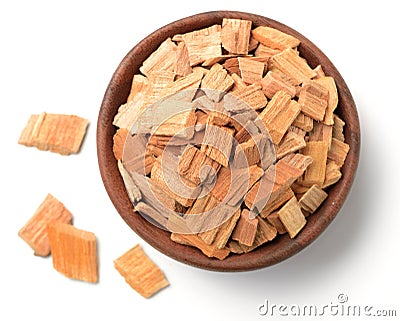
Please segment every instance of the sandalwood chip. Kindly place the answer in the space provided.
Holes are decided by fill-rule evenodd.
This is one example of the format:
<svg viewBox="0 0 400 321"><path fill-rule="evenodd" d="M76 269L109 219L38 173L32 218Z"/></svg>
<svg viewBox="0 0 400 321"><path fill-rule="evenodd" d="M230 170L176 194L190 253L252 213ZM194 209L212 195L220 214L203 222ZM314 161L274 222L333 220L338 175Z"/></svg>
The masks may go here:
<svg viewBox="0 0 400 321"><path fill-rule="evenodd" d="M43 113L39 115L32 115L20 136L18 143L30 147L35 147L41 150L47 150L64 155L74 154L79 152L83 139L86 133L86 129L88 124L88 120L82 118L74 115L52 114Z"/></svg>
<svg viewBox="0 0 400 321"><path fill-rule="evenodd" d="M271 58L272 71L278 71L282 73L288 77L293 85L298 85L315 77L316 75L315 71L313 71L304 59L299 56L298 52L292 49L286 49L283 51L275 55Z"/></svg>
<svg viewBox="0 0 400 321"><path fill-rule="evenodd" d="M290 238L294 238L306 224L306 220L297 201L296 197L291 198L278 212L278 216L284 226L289 234Z"/></svg>
<svg viewBox="0 0 400 321"><path fill-rule="evenodd" d="M302 183L303 185L310 186L317 184L318 186L322 186L324 182L325 178L327 158L328 154L328 143L319 141L317 142L310 142L306 143L306 147L300 151L303 155L310 156L313 160L311 165L306 169Z"/></svg>
<svg viewBox="0 0 400 321"><path fill-rule="evenodd" d="M116 269L130 286L141 295L146 298L149 298L162 289L169 285L169 284L161 270L157 266L144 252L139 244L134 247L115 260L114 261L114 265Z"/></svg>
<svg viewBox="0 0 400 321"><path fill-rule="evenodd" d="M96 238L94 234L86 231L80 230L71 225L59 222L54 222L47 225L47 230L51 248L53 264L55 269L69 278L76 279L88 282L95 283L98 281L98 264L96 242Z"/></svg>
<svg viewBox="0 0 400 321"><path fill-rule="evenodd" d="M305 215L306 216L315 212L317 208L321 205L323 201L327 198L328 194L319 187L317 185L313 185L312 187L308 189L306 193L300 198L299 203L299 204Z"/></svg>
<svg viewBox="0 0 400 321"><path fill-rule="evenodd" d="M293 48L297 47L300 43L298 39L292 36L270 27L261 26L252 30L252 36L261 43L266 46L275 49L280 49L282 50L288 48Z"/></svg>
<svg viewBox="0 0 400 321"><path fill-rule="evenodd" d="M232 235L232 239L237 241L243 245L252 246L253 242L254 242L257 230L258 222L259 221L255 218L250 219L249 214L251 213L247 210L243 210L242 212L239 220Z"/></svg>
<svg viewBox="0 0 400 321"><path fill-rule="evenodd" d="M50 245L48 235L46 228L47 224L54 222L59 222L71 224L72 220L72 214L67 210L63 204L50 194L49 193L31 218L21 229L18 234L34 251L35 255L46 257L50 254Z"/></svg>
<svg viewBox="0 0 400 321"><path fill-rule="evenodd" d="M302 112L315 120L320 121L324 120L326 110L328 106L329 92L326 88L322 86L316 81L311 81L304 85L300 93L298 102L301 106L301 110Z"/></svg>
<svg viewBox="0 0 400 321"><path fill-rule="evenodd" d="M234 19L230 19L224 18L222 24L221 37L222 45L229 53L238 54L247 54L249 50L249 46L250 34L252 22L247 20Z"/></svg>

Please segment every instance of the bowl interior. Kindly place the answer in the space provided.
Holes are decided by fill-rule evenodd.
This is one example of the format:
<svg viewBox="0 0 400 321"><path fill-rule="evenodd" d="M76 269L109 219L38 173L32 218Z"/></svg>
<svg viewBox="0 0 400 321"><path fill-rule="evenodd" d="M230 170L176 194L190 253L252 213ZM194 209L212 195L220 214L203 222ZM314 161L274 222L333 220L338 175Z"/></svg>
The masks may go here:
<svg viewBox="0 0 400 321"><path fill-rule="evenodd" d="M358 116L355 104L348 88L338 71L327 57L310 41L298 32L283 24L268 18L248 13L227 11L217 11L204 13L182 19L167 25L152 33L138 44L125 56L112 77L105 94L99 113L97 131L97 147L99 167L104 184L110 198L120 215L135 232L148 243L166 255L184 263L201 268L219 271L242 271L263 268L277 263L297 253L317 238L335 217L342 205L348 193L353 180L359 159L360 131ZM301 56L305 58L313 69L320 64L327 75L335 79L339 96L339 105L335 112L346 122L344 133L346 141L350 146L350 150L343 167L341 180L330 189L329 196L317 212L308 217L308 221L304 229L294 239L290 239L287 234L279 237L251 252L239 255L231 255L221 261L217 259L207 257L196 248L181 245L170 240L170 233L158 228L136 213L128 197L112 151L113 137L116 129L112 124L113 119L120 105L126 102L129 93L133 75L139 72L139 68L144 60L168 37L222 23L222 18L232 18L245 19L253 21L253 28L257 26L269 26L297 37L301 42L299 49Z"/></svg>

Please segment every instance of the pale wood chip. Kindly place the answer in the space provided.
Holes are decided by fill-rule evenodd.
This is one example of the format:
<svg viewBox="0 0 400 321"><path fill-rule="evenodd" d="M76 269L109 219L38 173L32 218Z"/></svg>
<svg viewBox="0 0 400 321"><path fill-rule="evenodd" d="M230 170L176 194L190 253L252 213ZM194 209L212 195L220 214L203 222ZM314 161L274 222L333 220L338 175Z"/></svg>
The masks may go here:
<svg viewBox="0 0 400 321"><path fill-rule="evenodd" d="M47 225L47 231L50 242L53 266L57 271L69 278L94 283L98 282L98 264L96 240L96 236L91 232L78 229L72 225L59 222L52 222Z"/></svg>
<svg viewBox="0 0 400 321"><path fill-rule="evenodd" d="M264 218L268 216L274 211L278 209L285 203L295 195L290 187L287 187L283 189L281 190L283 191L272 198L271 196L269 200L268 200L264 207L260 212L260 216ZM286 183L285 185L282 186L286 186Z"/></svg>
<svg viewBox="0 0 400 321"><path fill-rule="evenodd" d="M264 108L267 104L268 101L264 94L259 85L252 84L252 85L239 88L228 93L236 97L244 102L247 110L247 106L250 106L252 109L257 110ZM231 103L227 103L225 108L230 111L237 111L238 105L240 109L243 108L240 103L234 101ZM225 95L224 99L229 96L231 95Z"/></svg>
<svg viewBox="0 0 400 321"><path fill-rule="evenodd" d="M186 207L191 206L196 199L200 192L200 190L195 188L196 184L180 176L177 170L179 159L170 153L164 152L163 156L158 158L157 159L151 171L151 181L160 188L170 197Z"/></svg>
<svg viewBox="0 0 400 321"><path fill-rule="evenodd" d="M169 70L160 70L154 72L148 76L149 82L149 87L145 94L145 106L147 106L157 102L168 94L164 92L166 87L173 83L175 78L174 72Z"/></svg>
<svg viewBox="0 0 400 321"><path fill-rule="evenodd" d="M169 285L169 284L161 270L158 267L143 251L140 245L138 244L118 258L114 262L114 266L116 269L130 286L141 295L147 299L162 289Z"/></svg>
<svg viewBox="0 0 400 321"><path fill-rule="evenodd" d="M274 144L279 144L279 143L290 126L296 118L300 112L300 108L299 104L295 101L291 99L290 95L283 91L278 91L269 102L266 108L261 112L259 116L261 120L263 120L269 132L271 139Z"/></svg>
<svg viewBox="0 0 400 321"><path fill-rule="evenodd" d="M313 129L309 133L308 137L310 142L313 141L323 141L327 143L328 144L328 148L330 148L331 143L332 139L332 127L331 125L327 125L321 122L318 122L314 121Z"/></svg>
<svg viewBox="0 0 400 321"><path fill-rule="evenodd" d="M280 219L277 211L271 213L266 217L267 221L277 229L277 233L283 235L281 234L286 234L287 232L286 228L285 228Z"/></svg>
<svg viewBox="0 0 400 321"><path fill-rule="evenodd" d="M240 207L224 222L220 225L212 229L198 234L201 239L208 244L212 245L216 250L224 249L239 219L240 215Z"/></svg>
<svg viewBox="0 0 400 321"><path fill-rule="evenodd" d="M201 83L201 87L209 98L216 102L220 101L230 88L233 86L234 82L225 69L219 64L214 64L207 75L205 75Z"/></svg>
<svg viewBox="0 0 400 321"><path fill-rule="evenodd" d="M282 162L287 164L304 172L313 162L313 158L312 157L307 155L303 155L302 153L292 153L294 154L289 154L282 158Z"/></svg>
<svg viewBox="0 0 400 321"><path fill-rule="evenodd" d="M342 176L340 169L340 166L333 161L332 161L328 159L326 167L326 171L325 178L322 188L326 188L334 184L339 181L339 180Z"/></svg>
<svg viewBox="0 0 400 321"><path fill-rule="evenodd" d="M306 143L304 139L305 133L305 132L300 129L298 130L291 130L291 128L298 128L296 127L291 127L286 133L282 139L279 145L275 148L276 154L276 158L279 159L287 155L288 154L293 153L305 147Z"/></svg>
<svg viewBox="0 0 400 321"><path fill-rule="evenodd" d="M235 54L226 54L228 55L224 55L212 57L207 59L202 63L202 67L210 67L217 63L221 63L228 59L233 58L238 56Z"/></svg>
<svg viewBox="0 0 400 321"><path fill-rule="evenodd" d="M142 196L140 190L132 178L129 173L125 168L121 161L119 159L118 164L118 168L125 185L128 196L132 203L136 203L142 199Z"/></svg>
<svg viewBox="0 0 400 321"><path fill-rule="evenodd" d="M296 197L292 197L278 212L278 216L287 231L288 231L290 238L294 238L306 224L306 220L297 201Z"/></svg>
<svg viewBox="0 0 400 321"><path fill-rule="evenodd" d="M32 115L29 120L27 125L23 130L19 138L18 143L29 147L35 147L40 150L49 151L63 155L78 153L85 135L88 124L88 120L75 115L53 114L43 113L39 115Z"/></svg>
<svg viewBox="0 0 400 321"><path fill-rule="evenodd" d="M288 93L292 99L296 94L296 88L285 75L279 72L273 71L269 71L266 75L261 82L262 89L265 96L271 99L278 91L282 90Z"/></svg>
<svg viewBox="0 0 400 321"><path fill-rule="evenodd" d="M176 60L177 45L170 39L172 38L167 38L158 48L158 49L151 54L143 63L139 69L143 75L148 76L153 73L159 71L164 70L169 71L173 71Z"/></svg>
<svg viewBox="0 0 400 321"><path fill-rule="evenodd" d="M264 68L265 66L263 62L258 61L251 59L243 57L238 57L238 64L241 77L244 83L249 84L255 84L260 82L263 76Z"/></svg>
<svg viewBox="0 0 400 321"><path fill-rule="evenodd" d="M196 123L196 116L195 111L193 108L186 110L184 110L164 120L159 126L155 128L153 135L168 136L175 136L191 138L193 135L194 128L193 127Z"/></svg>
<svg viewBox="0 0 400 321"><path fill-rule="evenodd" d="M345 140L344 134L343 133L343 129L345 125L345 122L336 115L334 115L334 122L333 126L332 137L339 140L340 141L344 142Z"/></svg>
<svg viewBox="0 0 400 321"><path fill-rule="evenodd" d="M313 125L314 123L312 118L308 116L301 112L300 113L296 118L292 124L292 125L297 127L307 132L311 131L313 129Z"/></svg>
<svg viewBox="0 0 400 321"><path fill-rule="evenodd" d="M249 216L250 212L246 209L241 212L240 218L238 221L232 234L232 239L237 241L243 245L252 246L254 242L257 230L258 223L259 221L255 218L250 218Z"/></svg>
<svg viewBox="0 0 400 321"><path fill-rule="evenodd" d="M182 35L183 41L185 42L189 55L190 65L194 66L199 64L210 58L222 55L221 40L221 25L213 25L213 26L199 30L197 30Z"/></svg>
<svg viewBox="0 0 400 321"><path fill-rule="evenodd" d="M237 57L236 58L232 58L228 59L224 62L223 66L231 75L235 74L241 77L241 71L240 72L239 65L239 61ZM243 82L243 79L241 78L242 80Z"/></svg>
<svg viewBox="0 0 400 321"><path fill-rule="evenodd" d="M259 43L258 39L257 41L250 33L250 36L248 48L248 52L250 52L254 50L258 47Z"/></svg>
<svg viewBox="0 0 400 321"><path fill-rule="evenodd" d="M197 248L203 252L206 256L210 257L214 257L220 260L224 259L228 256L230 252L229 248L225 247L220 249L216 248L213 244L208 244L201 239L198 235L194 234L185 234L171 233L171 240L175 241L181 244L189 245Z"/></svg>
<svg viewBox="0 0 400 321"><path fill-rule="evenodd" d="M24 226L19 230L18 234L34 251L35 255L44 257L50 255L50 245L46 228L47 224L56 221L71 224L72 220L72 214L67 210L63 204L50 194L48 194L45 199L40 205L34 214Z"/></svg>
<svg viewBox="0 0 400 321"><path fill-rule="evenodd" d="M237 90L241 90L246 88L248 87L243 81L241 77L236 73L231 73L230 75L232 79L234 82L234 84L231 89L230 93L232 93Z"/></svg>
<svg viewBox="0 0 400 321"><path fill-rule="evenodd" d="M271 57L271 70L281 72L287 76L291 81L294 86L298 85L315 77L316 73L312 70L304 59L299 56L299 53L292 49L285 49L285 50Z"/></svg>
<svg viewBox="0 0 400 321"><path fill-rule="evenodd" d="M306 217L310 214L314 213L317 209L323 202L327 197L329 195L318 186L317 185L313 185L313 186L309 188L305 194L300 198L299 202L298 202L303 212L303 213Z"/></svg>
<svg viewBox="0 0 400 321"><path fill-rule="evenodd" d="M328 102L325 114L323 121L326 125L333 125L334 123L334 111L336 108L338 104L338 94L336 85L335 81L333 77L322 77L315 79L315 83L316 82L325 88L328 92Z"/></svg>
<svg viewBox="0 0 400 321"><path fill-rule="evenodd" d="M325 178L326 165L328 152L328 143L319 141L314 142L307 142L306 147L299 151L304 155L311 156L313 160L311 165L308 166L305 172L303 179L301 180L301 184L307 186L311 186L315 184L322 186L324 182Z"/></svg>
<svg viewBox="0 0 400 321"><path fill-rule="evenodd" d="M201 147L201 151L208 155L211 158L223 166L227 168L229 160L233 143L233 136L234 130L226 127L211 126L207 125L205 131L205 135L203 139L203 143Z"/></svg>
<svg viewBox="0 0 400 321"><path fill-rule="evenodd" d="M259 43L254 53L255 56L258 57L265 57L270 58L275 55L281 52L282 51L278 49L274 49L264 45L261 43Z"/></svg>
<svg viewBox="0 0 400 321"><path fill-rule="evenodd" d="M177 47L176 54L176 58L173 69L174 73L178 76L185 76L189 75L192 71L192 69L190 65L189 55L188 51L184 42L179 42Z"/></svg>
<svg viewBox="0 0 400 321"><path fill-rule="evenodd" d="M257 40L264 45L274 49L278 49L282 50L288 48L293 48L297 47L300 43L298 39L290 35L280 31L274 28L264 26L260 26L252 30L252 36Z"/></svg>
<svg viewBox="0 0 400 321"><path fill-rule="evenodd" d="M116 132L113 137L113 149L114 157L118 160L122 160L125 143L128 133L129 135L129 130L125 128L121 128L116 131Z"/></svg>
<svg viewBox="0 0 400 321"><path fill-rule="evenodd" d="M211 193L216 199L229 205L234 206L241 202L246 195L247 191L252 188L253 185L257 183L264 174L264 170L256 165L253 165L248 168L238 169L233 170L226 167L222 167L219 172L214 187L211 191Z"/></svg>
<svg viewBox="0 0 400 321"><path fill-rule="evenodd" d="M301 92L300 92L298 101L301 107L302 112L315 120L320 121L324 120L326 110L328 106L329 93L327 89L318 83L317 80L312 80L306 83L303 83Z"/></svg>
<svg viewBox="0 0 400 321"><path fill-rule="evenodd" d="M129 131L132 127L134 123L138 120L140 116L147 106L145 104L146 95L142 93L137 93L133 98L133 99L119 107L118 112L115 116L113 121L113 125L118 127L123 128Z"/></svg>
<svg viewBox="0 0 400 321"><path fill-rule="evenodd" d="M157 226L157 225L162 228L167 228L168 217L163 212L165 211L158 211L151 206L143 202L138 202L135 206L135 210L148 219L151 219L151 222Z"/></svg>
<svg viewBox="0 0 400 321"><path fill-rule="evenodd" d="M332 160L341 167L342 167L344 163L348 153L350 149L350 147L348 144L341 141L333 137L328 154L328 159Z"/></svg>
<svg viewBox="0 0 400 321"><path fill-rule="evenodd" d="M127 100L128 103L140 92L146 93L150 86L150 84L148 78L140 74L135 74L132 81L130 93Z"/></svg>
<svg viewBox="0 0 400 321"><path fill-rule="evenodd" d="M229 53L238 54L247 54L249 50L249 44L251 28L252 22L247 20L233 19L224 18L222 22L222 26L221 37L222 45Z"/></svg>
<svg viewBox="0 0 400 321"><path fill-rule="evenodd" d="M159 98L162 98L174 95L172 98L186 101L191 102L193 99L200 85L201 81L203 77L203 74L201 70L194 70L193 72L186 75L173 82L168 82L161 92Z"/></svg>
<svg viewBox="0 0 400 321"><path fill-rule="evenodd" d="M253 244L249 246L239 243L235 241L231 241L228 245L232 252L237 254L246 253L251 251L267 242L271 241L277 236L277 231L275 227L265 220L258 216L255 216L258 222L256 235ZM230 244L234 242L238 243L236 245Z"/></svg>
<svg viewBox="0 0 400 321"><path fill-rule="evenodd" d="M315 79L317 79L325 77L325 73L321 65L317 65L314 69L314 70L316 74Z"/></svg>
<svg viewBox="0 0 400 321"><path fill-rule="evenodd" d="M207 182L215 176L220 168L220 164L213 160L193 145L188 145L180 157L178 167L178 173L183 176L197 185L203 182Z"/></svg>

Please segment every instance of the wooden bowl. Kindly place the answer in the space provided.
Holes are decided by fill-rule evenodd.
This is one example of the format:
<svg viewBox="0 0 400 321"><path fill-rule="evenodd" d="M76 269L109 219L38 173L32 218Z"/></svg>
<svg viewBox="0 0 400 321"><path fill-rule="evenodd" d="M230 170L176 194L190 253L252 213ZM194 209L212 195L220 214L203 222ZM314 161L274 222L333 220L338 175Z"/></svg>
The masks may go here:
<svg viewBox="0 0 400 321"><path fill-rule="evenodd" d="M216 11L203 13L188 17L169 24L155 31L140 42L125 56L112 77L105 94L99 113L97 129L97 147L99 167L104 184L110 198L120 215L126 222L141 238L164 254L181 262L204 269L219 271L241 271L258 269L273 265L286 259L303 249L318 237L333 220L344 202L352 183L358 163L360 144L360 129L358 116L355 104L348 88L338 71L327 57L310 41L298 32L283 24L268 18L253 14L230 11ZM249 253L238 255L232 254L222 261L214 258L209 258L195 248L178 244L170 240L170 233L158 228L136 213L127 195L124 184L119 173L112 149L113 143L113 136L116 130L112 122L119 106L126 102L129 93L133 75L139 72L139 68L144 60L168 37L207 27L216 24L221 24L224 17L245 19L253 21L253 27L262 25L270 26L296 37L302 42L299 48L301 54L313 68L321 64L326 74L334 78L337 85L339 97L339 105L335 112L347 123L344 129L345 140L350 146L350 151L343 167L341 180L330 189L328 197L316 213L310 216L304 229L299 233L295 239L290 239L287 234L279 237Z"/></svg>

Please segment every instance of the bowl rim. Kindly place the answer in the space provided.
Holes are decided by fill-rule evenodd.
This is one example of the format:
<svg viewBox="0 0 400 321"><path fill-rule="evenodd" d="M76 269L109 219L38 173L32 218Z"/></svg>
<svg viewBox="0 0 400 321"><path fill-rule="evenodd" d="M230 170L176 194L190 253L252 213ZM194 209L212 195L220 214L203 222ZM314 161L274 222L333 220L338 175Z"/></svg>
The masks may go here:
<svg viewBox="0 0 400 321"><path fill-rule="evenodd" d="M360 125L356 106L350 91L338 70L322 51L309 40L297 31L279 22L269 18L251 13L235 11L209 11L189 16L173 22L158 29L143 39L126 54L114 73L108 85L99 111L96 136L98 163L102 180L106 190L114 206L120 215L136 234L149 244L164 254L180 262L203 269L223 272L246 271L264 268L278 263L294 255L312 243L327 227L337 215L348 194L355 176L359 160L360 146ZM221 23L223 18L231 18L251 20L254 26L264 25L272 27L297 37L301 42L299 49L300 53L313 68L320 63L327 76L332 76L335 80L337 86L339 98L339 105L335 112L339 114L346 124L344 132L346 143L350 145L350 150L342 169L342 178L329 191L328 197L319 209L307 219L307 224L299 234L293 240L286 235L281 235L277 238L248 253L238 255L232 254L223 260L209 258L195 248L179 244L170 240L168 232L158 228L136 213L133 206L128 197L113 154L113 134L117 130L111 123L120 105L126 102L133 76L138 70L144 59L160 45L163 40L174 35L207 27L217 23Z"/></svg>

